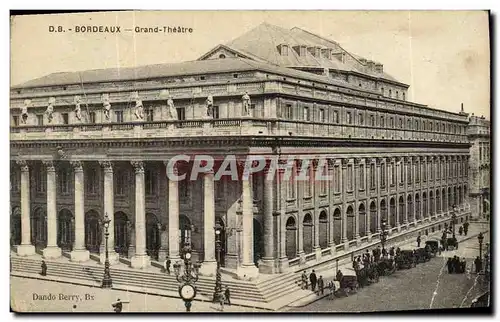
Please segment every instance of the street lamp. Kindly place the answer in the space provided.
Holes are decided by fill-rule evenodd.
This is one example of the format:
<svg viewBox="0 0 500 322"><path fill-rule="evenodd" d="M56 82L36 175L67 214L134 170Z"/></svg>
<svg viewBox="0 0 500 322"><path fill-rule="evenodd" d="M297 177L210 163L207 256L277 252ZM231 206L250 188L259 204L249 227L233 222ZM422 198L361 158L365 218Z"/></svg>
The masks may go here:
<svg viewBox="0 0 500 322"><path fill-rule="evenodd" d="M220 261L221 249L221 239L220 241L221 236L222 226L218 223L217 222L214 228L216 237L216 261L217 265L216 272L216 276L215 287L213 297L213 302L219 302L223 294L222 293L221 273L220 269L220 265L221 259Z"/></svg>
<svg viewBox="0 0 500 322"><path fill-rule="evenodd" d="M175 274L177 281L182 284L179 287L179 295L183 299L186 308L186 312L190 312L191 302L195 298L197 290L194 284L198 279L199 273L199 269L201 265L198 262L193 264L191 261L191 248L186 245L183 249L184 266L184 270L181 275L181 266L180 262L177 262L173 265Z"/></svg>
<svg viewBox="0 0 500 322"><path fill-rule="evenodd" d="M388 232L386 230L386 223L384 219L381 224L381 231L380 236L382 248L383 251L385 248L385 243L387 239Z"/></svg>
<svg viewBox="0 0 500 322"><path fill-rule="evenodd" d="M455 238L455 225L457 209L455 204L453 207L452 218L452 236L454 240Z"/></svg>
<svg viewBox="0 0 500 322"><path fill-rule="evenodd" d="M479 261L482 265L482 246L484 238L483 234L482 233L481 231L479 235L478 234L479 250ZM482 270L482 267L481 268Z"/></svg>
<svg viewBox="0 0 500 322"><path fill-rule="evenodd" d="M111 288L112 286L112 280L110 274L109 252L108 251L109 225L111 221L109 218L107 212L103 221L103 225L105 229L105 259L104 270L104 274L102 282L102 288Z"/></svg>

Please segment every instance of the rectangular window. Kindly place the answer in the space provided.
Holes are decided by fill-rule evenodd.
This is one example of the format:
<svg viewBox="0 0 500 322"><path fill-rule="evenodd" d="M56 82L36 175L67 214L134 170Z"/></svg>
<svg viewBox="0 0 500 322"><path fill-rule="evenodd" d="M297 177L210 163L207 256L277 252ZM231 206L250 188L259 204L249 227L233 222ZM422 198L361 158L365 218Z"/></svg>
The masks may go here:
<svg viewBox="0 0 500 322"><path fill-rule="evenodd" d="M146 112L146 121L148 122L152 122L154 119L154 110L152 109L147 109Z"/></svg>
<svg viewBox="0 0 500 322"><path fill-rule="evenodd" d="M118 123L123 123L123 111L115 111L115 121Z"/></svg>
<svg viewBox="0 0 500 322"><path fill-rule="evenodd" d="M214 119L218 119L220 118L219 111L219 106L213 106L213 117Z"/></svg>
<svg viewBox="0 0 500 322"><path fill-rule="evenodd" d="M385 121L384 116L381 116L380 119L380 127L385 127Z"/></svg>
<svg viewBox="0 0 500 322"><path fill-rule="evenodd" d="M293 118L293 111L292 106L291 104L287 104L285 107L285 115L284 115L286 119L292 120Z"/></svg>
<svg viewBox="0 0 500 322"><path fill-rule="evenodd" d="M375 125L375 117L374 115L370 115L370 124L373 128Z"/></svg>
<svg viewBox="0 0 500 322"><path fill-rule="evenodd" d="M347 187L348 191L353 191L353 167L350 163L347 167L347 179L348 185Z"/></svg>
<svg viewBox="0 0 500 322"><path fill-rule="evenodd" d="M94 112L90 112L89 115L89 122L92 123L96 123L96 113Z"/></svg>
<svg viewBox="0 0 500 322"><path fill-rule="evenodd" d="M43 123L43 119L44 117L42 113L41 115L37 115L37 124L38 126L42 126L44 125Z"/></svg>
<svg viewBox="0 0 500 322"><path fill-rule="evenodd" d="M63 124L69 124L69 114L67 113L62 113Z"/></svg>
<svg viewBox="0 0 500 322"><path fill-rule="evenodd" d="M400 183L404 183L404 161L401 161L399 165L400 167Z"/></svg>
<svg viewBox="0 0 500 322"><path fill-rule="evenodd" d="M19 126L19 116L15 115L13 117L13 125L15 126Z"/></svg>
<svg viewBox="0 0 500 322"><path fill-rule="evenodd" d="M427 168L426 163L422 163L422 178L423 182L426 182L427 180Z"/></svg>
<svg viewBox="0 0 500 322"><path fill-rule="evenodd" d="M361 112L359 115L359 124L362 125L363 125L364 122L363 115Z"/></svg>
<svg viewBox="0 0 500 322"><path fill-rule="evenodd" d="M47 186L46 177L46 171L44 166L41 166L35 174L36 186L36 191L39 193L44 193L46 190L46 184Z"/></svg>
<svg viewBox="0 0 500 322"><path fill-rule="evenodd" d="M407 180L408 184L411 184L412 182L412 167L411 163L408 163L407 170Z"/></svg>
<svg viewBox="0 0 500 322"><path fill-rule="evenodd" d="M375 188L376 175L375 170L375 166L372 162L372 164L370 164L370 188L373 189Z"/></svg>
<svg viewBox="0 0 500 322"><path fill-rule="evenodd" d="M225 180L217 180L214 182L215 186L215 198L218 199L224 199L225 197L226 185L227 181Z"/></svg>
<svg viewBox="0 0 500 322"><path fill-rule="evenodd" d="M352 116L351 112L347 112L346 115L346 123L348 124L352 124Z"/></svg>
<svg viewBox="0 0 500 322"><path fill-rule="evenodd" d="M389 184L394 185L395 185L396 179L396 170L395 163L391 163L390 165L391 169L390 172L391 170L391 183Z"/></svg>
<svg viewBox="0 0 500 322"><path fill-rule="evenodd" d="M359 188L360 190L364 190L365 188L365 166L364 164L360 164L359 169Z"/></svg>
<svg viewBox="0 0 500 322"><path fill-rule="evenodd" d="M303 118L305 121L309 121L310 119L310 114L309 107L305 106L303 111L304 115L303 113Z"/></svg>
<svg viewBox="0 0 500 322"><path fill-rule="evenodd" d="M303 182L304 190L304 197L311 197L312 195L312 191L311 178L309 169L308 169L306 174L307 178L306 179L301 182Z"/></svg>
<svg viewBox="0 0 500 322"><path fill-rule="evenodd" d="M381 183L381 187L385 187L386 185L386 164L384 163L385 164L381 164L381 170L380 168L381 174L380 172L381 179L380 177Z"/></svg>
<svg viewBox="0 0 500 322"><path fill-rule="evenodd" d="M324 109L319 109L319 121L321 122L325 122L325 116Z"/></svg>
<svg viewBox="0 0 500 322"><path fill-rule="evenodd" d="M176 110L177 110L178 120L186 120L185 109L186 108L181 107L177 107Z"/></svg>
<svg viewBox="0 0 500 322"><path fill-rule="evenodd" d="M479 150L479 161L482 161L482 148L480 145Z"/></svg>
<svg viewBox="0 0 500 322"><path fill-rule="evenodd" d="M339 116L338 111L335 110L333 113L333 122L337 124L339 123Z"/></svg>
<svg viewBox="0 0 500 322"><path fill-rule="evenodd" d="M414 163L413 166L414 171L415 175L415 181L416 183L420 182L420 164L418 163Z"/></svg>
<svg viewBox="0 0 500 322"><path fill-rule="evenodd" d="M10 188L12 192L19 192L20 188L20 171L14 169L11 171L10 178Z"/></svg>
<svg viewBox="0 0 500 322"><path fill-rule="evenodd" d="M390 127L393 128L394 128L394 117L391 117L390 120Z"/></svg>
<svg viewBox="0 0 500 322"><path fill-rule="evenodd" d="M295 185L296 181L295 175L292 174L288 180L287 185L287 198L290 199L295 199L296 197L296 187Z"/></svg>
<svg viewBox="0 0 500 322"><path fill-rule="evenodd" d="M403 128L403 120L401 117L399 120L399 127L402 128Z"/></svg>
<svg viewBox="0 0 500 322"><path fill-rule="evenodd" d="M58 183L59 189L59 193L64 194L69 194L70 192L70 174L67 168L62 168L58 174L59 184Z"/></svg>
<svg viewBox="0 0 500 322"><path fill-rule="evenodd" d="M336 193L340 192L340 168L337 164L334 168L334 183L335 187L334 192Z"/></svg>
<svg viewBox="0 0 500 322"><path fill-rule="evenodd" d="M87 168L86 171L85 182L86 188L86 192L89 194L97 194L98 188L98 177L97 170L94 168Z"/></svg>
<svg viewBox="0 0 500 322"><path fill-rule="evenodd" d="M288 46L284 45L282 45L281 48L281 55L284 56L288 56Z"/></svg>
<svg viewBox="0 0 500 322"><path fill-rule="evenodd" d="M327 193L327 186L328 180L321 180L319 181L320 189L320 195L326 195Z"/></svg>
<svg viewBox="0 0 500 322"><path fill-rule="evenodd" d="M190 197L190 181L185 179L178 182L179 194L179 198L185 199Z"/></svg>
<svg viewBox="0 0 500 322"><path fill-rule="evenodd" d="M156 195L157 189L157 177L153 169L146 169L145 174L145 194L151 196L152 196Z"/></svg>

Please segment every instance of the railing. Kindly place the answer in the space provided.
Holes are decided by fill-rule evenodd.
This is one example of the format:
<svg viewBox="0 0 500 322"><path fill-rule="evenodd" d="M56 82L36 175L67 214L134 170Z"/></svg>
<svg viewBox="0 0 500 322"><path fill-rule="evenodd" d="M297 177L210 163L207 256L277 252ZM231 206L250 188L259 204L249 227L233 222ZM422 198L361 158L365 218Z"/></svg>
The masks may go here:
<svg viewBox="0 0 500 322"><path fill-rule="evenodd" d="M289 266L295 266L299 265L300 261L300 258L298 257L294 258L289 260Z"/></svg>
<svg viewBox="0 0 500 322"><path fill-rule="evenodd" d="M248 135L259 134L281 136L296 136L347 139L371 139L395 141L403 140L416 141L455 142L468 142L466 135L451 135L440 133L424 131L415 131L400 129L391 129L367 126L323 123L294 120L245 118L229 118L225 119L206 119L133 122L120 123L78 124L66 124L42 126L29 125L25 126L11 127L11 140L36 139L49 139L53 136L58 139L77 139L82 132L104 132L121 131L120 135L127 137L126 131L135 132L134 137L140 137L142 132L148 137L216 135L237 135L244 134ZM192 129L213 128L211 132L205 133L178 130L183 128ZM61 132L74 132L70 135L56 135ZM176 130L171 133L167 131L158 131L159 129ZM35 135L31 133L45 133L42 135ZM95 136L102 138L105 134ZM88 140L89 135L82 136ZM221 128L225 129L219 132Z"/></svg>

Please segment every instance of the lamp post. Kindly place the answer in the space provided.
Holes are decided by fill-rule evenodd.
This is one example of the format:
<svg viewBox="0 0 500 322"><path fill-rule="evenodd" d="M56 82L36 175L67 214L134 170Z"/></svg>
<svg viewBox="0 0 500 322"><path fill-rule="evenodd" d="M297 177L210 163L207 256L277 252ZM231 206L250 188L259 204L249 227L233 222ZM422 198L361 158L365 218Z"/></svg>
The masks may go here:
<svg viewBox="0 0 500 322"><path fill-rule="evenodd" d="M481 231L479 235L478 234L479 250L479 261L482 265L482 246L484 238L483 234L482 233ZM482 267L481 268L482 270Z"/></svg>
<svg viewBox="0 0 500 322"><path fill-rule="evenodd" d="M214 228L216 237L216 245L215 243L216 251L216 261L217 265L216 272L216 276L215 287L213 297L213 302L217 302L220 301L222 294L222 287L221 278L220 265L221 259L220 261L221 251L221 239L220 241L221 236L222 226L218 223L217 222Z"/></svg>
<svg viewBox="0 0 500 322"><path fill-rule="evenodd" d="M386 223L384 219L381 224L381 231L380 236L382 248L383 251L385 248L385 243L387 239L388 232L386 230Z"/></svg>
<svg viewBox="0 0 500 322"><path fill-rule="evenodd" d="M179 287L179 294L183 300L186 308L186 312L190 312L191 304L192 300L195 298L197 290L194 284L198 279L199 273L199 269L201 265L198 262L193 264L191 261L191 248L187 245L182 248L184 263L184 270L181 275L181 266L180 262L177 262L173 265L175 274L177 281L182 284Z"/></svg>
<svg viewBox="0 0 500 322"><path fill-rule="evenodd" d="M104 288L111 288L112 286L112 280L110 274L110 265L109 260L108 243L109 233L108 229L109 229L110 220L107 213L106 213L103 221L103 225L105 230L105 259L104 270L104 274L101 287Z"/></svg>
<svg viewBox="0 0 500 322"><path fill-rule="evenodd" d="M455 225L457 209L455 204L453 207L452 216L452 236L454 240L455 238Z"/></svg>

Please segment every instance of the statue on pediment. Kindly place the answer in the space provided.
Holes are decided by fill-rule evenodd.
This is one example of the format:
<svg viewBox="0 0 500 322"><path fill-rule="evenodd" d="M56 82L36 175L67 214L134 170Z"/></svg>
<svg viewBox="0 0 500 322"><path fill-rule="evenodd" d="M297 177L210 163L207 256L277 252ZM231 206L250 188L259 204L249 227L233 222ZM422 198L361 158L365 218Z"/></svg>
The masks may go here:
<svg viewBox="0 0 500 322"><path fill-rule="evenodd" d="M50 96L47 108L45 113L46 113L48 118L48 122L51 123L53 119L53 106L55 103L55 98Z"/></svg>
<svg viewBox="0 0 500 322"><path fill-rule="evenodd" d="M213 99L212 95L209 95L206 100L206 116L210 118L214 117L213 116Z"/></svg>
<svg viewBox="0 0 500 322"><path fill-rule="evenodd" d="M250 116L250 112L251 100L249 94L248 96L248 92L244 92L246 93L242 96L243 110L245 116Z"/></svg>
<svg viewBox="0 0 500 322"><path fill-rule="evenodd" d="M135 113L134 113L137 119L143 119L144 117L144 109L142 101L139 97L139 96L138 92L133 92L132 95L133 100L135 100Z"/></svg>
<svg viewBox="0 0 500 322"><path fill-rule="evenodd" d="M167 106L168 118L171 120L178 120L178 116L177 111L175 107L173 99L171 95L168 98L167 102Z"/></svg>
<svg viewBox="0 0 500 322"><path fill-rule="evenodd" d="M110 103L109 94L103 94L101 100L103 104L104 114L106 120L109 120L110 118L111 105Z"/></svg>
<svg viewBox="0 0 500 322"><path fill-rule="evenodd" d="M75 96L74 99L75 106L75 110L74 110L76 118L81 121L81 100L80 96Z"/></svg>
<svg viewBox="0 0 500 322"><path fill-rule="evenodd" d="M27 124L28 114L28 107L31 107L32 105L31 100L27 99L24 101L24 105L21 109L21 123L23 124Z"/></svg>

